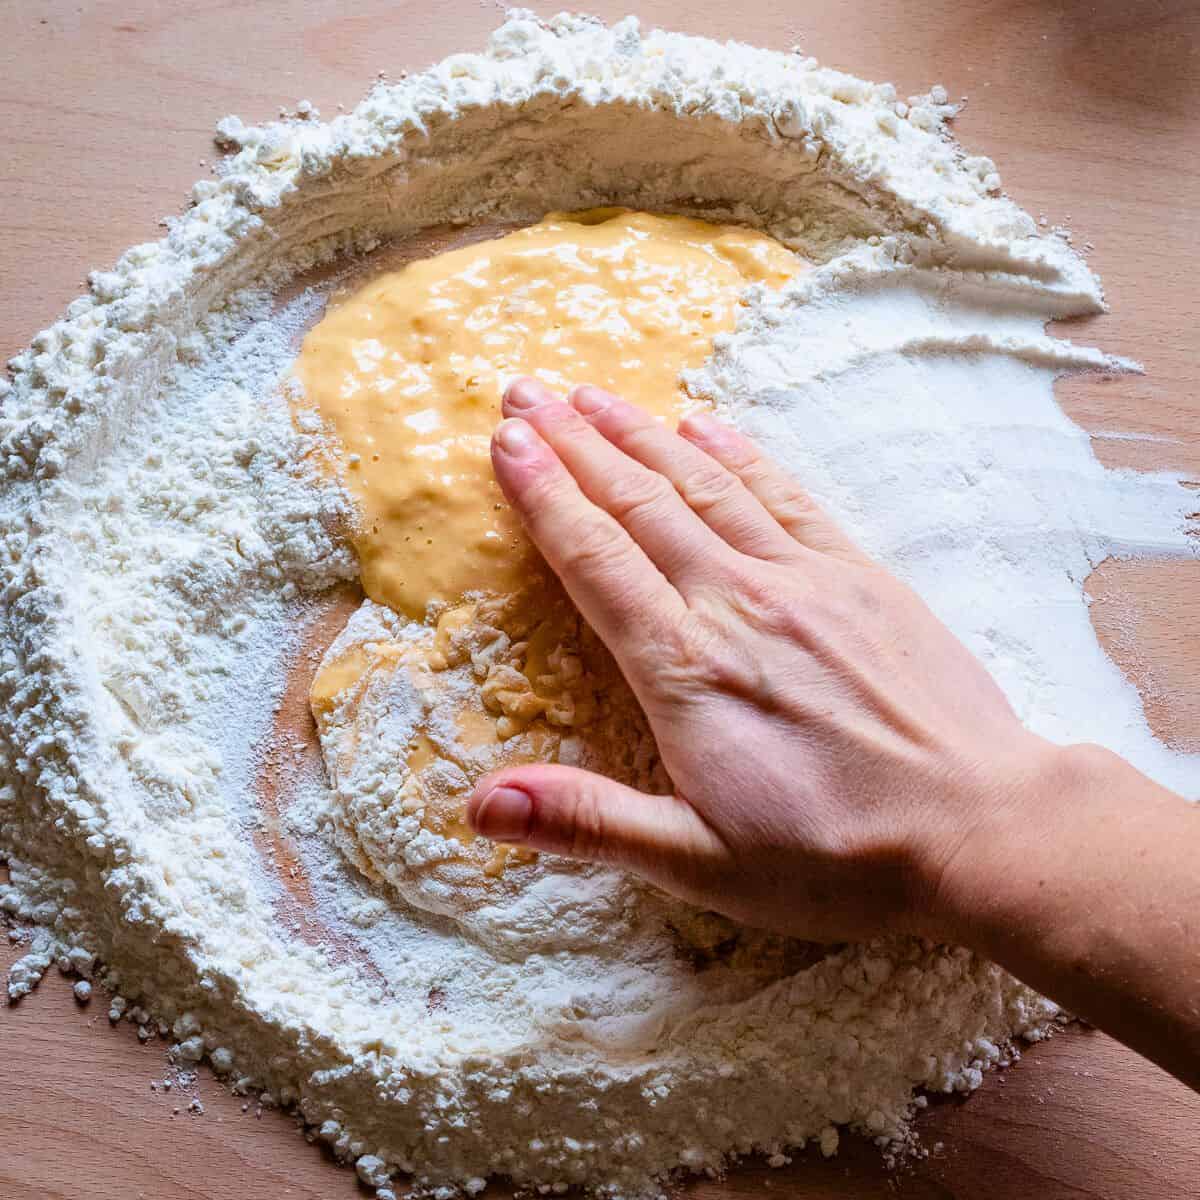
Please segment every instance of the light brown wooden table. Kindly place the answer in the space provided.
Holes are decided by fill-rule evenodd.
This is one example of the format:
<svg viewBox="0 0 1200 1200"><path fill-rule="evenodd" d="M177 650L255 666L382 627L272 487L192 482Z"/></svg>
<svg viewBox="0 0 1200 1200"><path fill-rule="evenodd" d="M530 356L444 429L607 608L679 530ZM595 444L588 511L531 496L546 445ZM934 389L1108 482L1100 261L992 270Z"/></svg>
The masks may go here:
<svg viewBox="0 0 1200 1200"><path fill-rule="evenodd" d="M1188 1L858 0L854 3L700 0L593 1L591 10L612 19L635 7L645 22L786 49L797 41L823 61L913 92L938 81L971 100L957 127L967 146L996 158L1011 194L1033 213L1072 226L1106 281L1114 312L1068 330L1147 363L1145 379L1067 382L1059 392L1069 414L1096 433L1148 433L1154 440L1096 439L1096 452L1111 465L1175 468L1200 481L1200 213L1200 6ZM227 111L262 120L306 97L328 114L354 103L378 72L418 68L453 50L477 47L502 14L490 0L193 2L5 0L0 6L0 351L8 356L62 311L91 267L107 265L127 246L157 236L156 219L179 209L189 184L206 171L213 122ZM196 1117L148 1085L164 1073L162 1042L139 1046L128 1023L111 1030L102 998L81 1010L53 972L33 998L0 1013L0 1198L256 1200L355 1196L355 1177L300 1140L287 1116L247 1113L204 1072L198 1084L207 1112ZM1076 1028L1036 1049L965 1102L939 1103L919 1123L929 1159L889 1175L869 1145L853 1144L831 1163L809 1155L780 1172L754 1166L688 1189L706 1199L753 1193L787 1197L1092 1198L1144 1200L1200 1195L1200 1101L1160 1071L1096 1033ZM1117 659L1143 691L1155 729L1181 747L1200 748L1200 562L1109 564L1092 577L1095 623ZM4 944L0 969L17 956Z"/></svg>

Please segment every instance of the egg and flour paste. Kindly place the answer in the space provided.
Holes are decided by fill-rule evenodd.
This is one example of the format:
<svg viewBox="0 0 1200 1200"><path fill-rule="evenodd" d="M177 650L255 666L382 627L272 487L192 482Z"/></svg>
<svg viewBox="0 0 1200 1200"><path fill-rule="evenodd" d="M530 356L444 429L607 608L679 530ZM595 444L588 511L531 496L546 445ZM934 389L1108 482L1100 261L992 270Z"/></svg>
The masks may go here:
<svg viewBox="0 0 1200 1200"><path fill-rule="evenodd" d="M1054 741L1099 741L1184 796L1200 794L1200 767L1153 739L1136 693L1100 649L1088 617L1083 581L1104 557L1191 552L1193 497L1174 475L1107 471L1053 400L1056 373L1137 367L1044 333L1047 319L1104 310L1099 282L1079 256L1002 195L995 165L951 140L945 91L907 98L798 56L567 16L544 22L518 11L479 54L458 54L399 83L377 86L352 113L251 127L228 117L218 131L230 154L161 241L133 247L15 359L0 394L0 898L22 952L7 978L10 998L25 997L55 962L148 1039L163 1029L180 1064L206 1059L237 1091L287 1108L383 1197L407 1183L440 1197L480 1191L493 1174L552 1193L573 1186L633 1200L656 1195L670 1173L716 1171L738 1154L763 1153L774 1166L810 1142L833 1154L843 1127L874 1137L888 1155L911 1146L926 1092L968 1091L1054 1025L1055 1006L967 950L899 938L815 950L694 912L609 871L503 853L463 827L462 796L489 762L530 756L593 764L647 786L665 786L648 731L606 656L523 545L487 474L484 452L503 377L530 369L557 387L585 373L675 417L677 404L704 403L760 441L875 555L915 587L990 670L1030 728ZM519 232L410 265L394 280L351 258L444 226ZM572 275L552 298L518 267L563 237L558 271L605 274L603 295ZM475 281L493 269L510 282L467 315ZM582 326L626 336L628 359L599 351ZM313 279L346 268L368 290L339 295ZM619 280L622 253L647 280ZM405 448L390 474L380 445Z"/></svg>
<svg viewBox="0 0 1200 1200"><path fill-rule="evenodd" d="M367 600L339 637L312 683L310 699L340 814L334 830L352 858L370 877L388 880L409 902L452 917L494 946L527 953L594 941L664 905L636 902L633 882L616 873L552 858L529 872L538 856L475 838L465 823L465 804L475 780L499 766L535 761L563 762L598 770L644 790L670 791L650 730L615 664L531 547L493 478L489 448L504 382L519 372L534 374L561 392L582 380L615 390L663 419L677 419L689 404L679 373L704 363L716 334L732 332L748 285L780 286L801 269L803 260L763 233L676 216L601 210L551 216L503 238L457 249L386 274L336 303L305 339L295 369L300 405L311 406L333 434L332 459L355 501L354 541ZM710 946L739 941L737 927L677 904L673 927ZM381 631L381 607L412 618L436 617L423 638ZM408 735L404 769L384 759Z"/></svg>

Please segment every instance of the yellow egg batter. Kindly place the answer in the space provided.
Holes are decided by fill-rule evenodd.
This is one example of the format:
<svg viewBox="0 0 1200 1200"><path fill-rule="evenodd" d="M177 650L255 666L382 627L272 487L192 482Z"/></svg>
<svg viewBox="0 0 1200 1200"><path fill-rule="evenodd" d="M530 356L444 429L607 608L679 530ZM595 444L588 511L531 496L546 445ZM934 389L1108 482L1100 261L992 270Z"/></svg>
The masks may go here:
<svg viewBox="0 0 1200 1200"><path fill-rule="evenodd" d="M455 602L468 592L510 593L527 583L538 561L493 479L488 448L504 383L517 374L532 374L559 391L585 381L614 391L662 417L678 416L687 405L678 375L706 359L714 334L734 329L741 294L752 282L777 286L797 270L798 258L776 241L752 230L680 217L607 209L574 214L551 214L537 224L502 237L411 263L336 301L304 341L294 369L306 399L335 436L342 471L360 512L354 540L368 597L419 620L432 602Z"/></svg>
<svg viewBox="0 0 1200 1200"><path fill-rule="evenodd" d="M353 495L358 515L353 535L366 596L417 621L438 614L422 638L353 641L325 659L311 686L310 700L335 788L387 717L382 684L404 670L427 715L409 748L394 819L417 818L422 829L457 842L458 850L429 866L411 867L364 836L355 843L356 862L419 898L444 883L462 904L487 903L488 888L510 868L536 859L473 837L462 810L474 780L495 767L533 761L573 761L650 791L670 787L644 716L610 656L533 550L494 481L489 449L503 385L516 374L533 374L560 392L583 381L609 388L664 419L678 417L689 405L679 373L704 362L716 334L734 329L743 292L754 282L776 287L807 265L771 237L746 229L685 218L609 209L549 216L529 228L406 265L331 303L326 316L305 338L295 368L304 406L315 409L332 438L330 462Z"/></svg>

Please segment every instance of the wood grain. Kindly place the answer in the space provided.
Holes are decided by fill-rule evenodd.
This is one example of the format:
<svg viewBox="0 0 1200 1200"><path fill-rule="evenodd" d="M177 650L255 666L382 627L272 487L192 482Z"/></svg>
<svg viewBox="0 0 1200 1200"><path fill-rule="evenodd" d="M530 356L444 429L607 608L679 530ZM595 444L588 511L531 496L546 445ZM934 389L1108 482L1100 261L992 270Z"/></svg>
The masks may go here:
<svg viewBox="0 0 1200 1200"><path fill-rule="evenodd" d="M1200 235L1193 198L1200 190L1200 10L1188 0L1083 3L1076 0L809 0L803 7L749 0L735 12L718 0L646 0L636 6L644 22L783 48L797 42L823 61L914 93L936 80L970 101L957 126L964 144L997 160L1011 194L1030 211L1070 226L1105 278L1114 313L1063 327L1059 332L1144 361L1145 377L1068 380L1060 393L1068 413L1096 435L1097 455L1112 465L1173 469L1200 480L1200 356L1196 348ZM305 97L329 113L354 103L377 73L418 68L453 50L479 46L500 17L501 5L487 0L298 0L66 3L0 2L0 117L5 127L0 175L0 354L15 352L80 290L86 270L107 265L128 245L158 236L157 219L177 209L213 154L209 131L227 111L260 120ZM355 1196L354 1177L299 1140L287 1116L249 1111L201 1072L202 1117L148 1085L164 1073L162 1042L139 1046L128 1025L110 1029L101 999L80 1010L63 981L51 977L36 995L0 1014L0 1197L253 1199ZM1164 1074L1099 1034L1073 1029L1030 1053L967 1101L935 1104L919 1125L930 1157L896 1173L884 1172L872 1146L855 1142L829 1163L811 1155L778 1172L750 1166L686 1190L704 1200L771 1191L788 1197L1045 1198L1148 1200L1196 1194L1195 1167L1200 1158L1200 1100ZM1142 689L1154 728L1181 748L1200 749L1200 563L1107 563L1089 583L1096 626L1122 668ZM592 1L591 10L611 20L634 3ZM0 970L20 951L3 946ZM547 15L561 3L529 3Z"/></svg>

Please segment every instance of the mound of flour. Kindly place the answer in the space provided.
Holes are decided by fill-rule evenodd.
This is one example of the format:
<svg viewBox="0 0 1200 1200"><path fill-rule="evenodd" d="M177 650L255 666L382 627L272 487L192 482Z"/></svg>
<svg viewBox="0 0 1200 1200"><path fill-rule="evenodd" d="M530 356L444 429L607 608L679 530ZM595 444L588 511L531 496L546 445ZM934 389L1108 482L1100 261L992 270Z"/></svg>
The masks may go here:
<svg viewBox="0 0 1200 1200"><path fill-rule="evenodd" d="M913 582L994 672L1026 721L1051 738L1101 740L1185 795L1198 794L1198 765L1153 740L1135 693L1096 645L1081 587L1090 569L1110 554L1189 553L1187 494L1174 478L1105 471L1052 400L1056 372L1130 367L1042 334L1046 318L1102 309L1098 282L1074 254L1003 197L991 162L964 155L946 134L944 93L911 100L798 57L563 16L547 23L516 13L480 55L461 54L368 98L331 124L220 125L233 154L162 241L133 248L15 360L0 392L0 848L9 869L0 904L31 938L8 983L15 1000L55 961L116 991L113 1010L168 1027L184 1062L204 1056L235 1086L291 1107L374 1187L402 1171L434 1193L477 1192L491 1173L559 1192L571 1184L626 1197L652 1195L667 1172L718 1169L733 1154L783 1152L814 1140L832 1154L842 1125L902 1144L922 1091L968 1090L1023 1037L1043 1036L1056 1008L968 951L896 939L804 957L766 943L747 956L693 956L664 936L512 959L368 882L338 851L321 762L273 742L274 710L324 594L356 569L345 539L348 500L310 466L316 432L294 427L278 383L322 297L273 303L273 291L306 268L440 222L537 219L547 210L613 204L705 215L766 228L823 265L777 294L751 291L745 318L689 383L797 472L864 544ZM277 825L294 840L308 890L302 912L268 834ZM288 766L288 803L272 814L260 801L266 755Z"/></svg>

